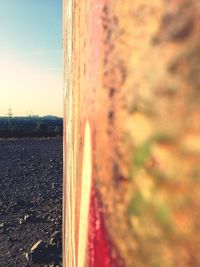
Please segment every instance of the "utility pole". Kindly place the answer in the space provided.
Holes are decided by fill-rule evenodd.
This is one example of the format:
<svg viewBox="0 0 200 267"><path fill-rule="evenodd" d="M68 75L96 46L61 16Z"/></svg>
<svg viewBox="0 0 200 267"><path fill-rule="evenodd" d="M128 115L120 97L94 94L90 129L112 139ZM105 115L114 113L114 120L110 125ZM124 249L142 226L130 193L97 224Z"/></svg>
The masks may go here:
<svg viewBox="0 0 200 267"><path fill-rule="evenodd" d="M7 116L8 116L7 125L8 130L10 130L11 124L11 120L13 116L13 115L12 111L11 106L9 106Z"/></svg>
<svg viewBox="0 0 200 267"><path fill-rule="evenodd" d="M14 117L13 116L12 110L10 105L8 111L7 116L10 118Z"/></svg>

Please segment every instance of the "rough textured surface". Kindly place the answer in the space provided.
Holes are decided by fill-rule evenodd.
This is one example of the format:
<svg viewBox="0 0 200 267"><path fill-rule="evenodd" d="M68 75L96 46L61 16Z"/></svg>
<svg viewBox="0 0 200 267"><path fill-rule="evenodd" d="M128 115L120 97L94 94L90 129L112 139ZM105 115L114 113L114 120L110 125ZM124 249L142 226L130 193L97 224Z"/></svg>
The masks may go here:
<svg viewBox="0 0 200 267"><path fill-rule="evenodd" d="M109 232L127 266L199 266L200 258L197 252L199 240L198 230L199 212L199 196L198 174L200 155L199 145L200 129L198 125L199 109L199 98L198 94L199 82L199 15L200 7L198 1L158 1L148 4L144 1L126 1L126 6L120 1L109 1L104 8L104 22L107 28L105 36L106 62L104 76L104 89L113 100L108 100L110 107L107 111L109 134L113 140L110 155L110 163L113 172L108 176L108 182L105 183L106 167L98 177L105 185L104 189L100 189L105 209L110 215L106 221ZM112 194L110 188L114 188ZM123 242L126 235L126 243Z"/></svg>
<svg viewBox="0 0 200 267"><path fill-rule="evenodd" d="M127 267L174 267L200 266L199 244L200 240L199 230L200 206L200 175L199 162L200 158L199 91L200 82L199 75L200 53L199 42L200 4L198 0L155 1L137 0L123 0L95 1L75 1L72 9L73 51L71 58L74 67L72 72L68 74L71 82L70 101L66 98L66 106L71 102L72 111L71 115L67 114L67 131L72 134L68 142L71 146L68 155L73 151L73 169L76 193L72 199L76 208L73 212L75 225L79 225L79 194L81 190L82 143L85 121L89 121L92 133L93 173L93 185L98 196L100 207L108 238L112 241L111 254ZM76 245L78 240L74 233ZM73 128L68 121L73 122Z"/></svg>
<svg viewBox="0 0 200 267"><path fill-rule="evenodd" d="M22 267L29 266L42 266L49 265L53 261L57 261L57 265L61 267L61 251L56 251L53 256L45 260L45 253L40 258L39 263L35 264L27 261L24 253L28 253L36 242L43 239L43 244L55 241L55 232L59 230L61 238L62 218L61 210L62 206L62 141L59 137L58 139L34 139L0 140L0 232L0 266L5 267L13 267L18 266ZM44 257L44 262L40 263ZM54 238L54 240L49 239Z"/></svg>

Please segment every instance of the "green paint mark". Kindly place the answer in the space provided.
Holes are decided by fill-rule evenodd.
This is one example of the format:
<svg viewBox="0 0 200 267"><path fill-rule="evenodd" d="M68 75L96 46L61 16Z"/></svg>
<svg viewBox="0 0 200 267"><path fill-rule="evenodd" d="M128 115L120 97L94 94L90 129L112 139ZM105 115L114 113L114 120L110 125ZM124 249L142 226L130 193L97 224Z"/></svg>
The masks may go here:
<svg viewBox="0 0 200 267"><path fill-rule="evenodd" d="M172 223L171 212L169 208L166 204L162 203L163 204L159 204L156 208L155 211L155 217L162 226L167 230L167 229L170 230L172 226Z"/></svg>
<svg viewBox="0 0 200 267"><path fill-rule="evenodd" d="M147 206L147 204L144 198L140 192L138 192L134 194L128 208L128 211L129 215L136 215L138 216L144 214L146 210Z"/></svg>
<svg viewBox="0 0 200 267"><path fill-rule="evenodd" d="M147 141L137 148L134 155L134 163L135 167L140 168L144 166L146 162L150 159L151 155L151 150L152 142L153 141L149 140Z"/></svg>

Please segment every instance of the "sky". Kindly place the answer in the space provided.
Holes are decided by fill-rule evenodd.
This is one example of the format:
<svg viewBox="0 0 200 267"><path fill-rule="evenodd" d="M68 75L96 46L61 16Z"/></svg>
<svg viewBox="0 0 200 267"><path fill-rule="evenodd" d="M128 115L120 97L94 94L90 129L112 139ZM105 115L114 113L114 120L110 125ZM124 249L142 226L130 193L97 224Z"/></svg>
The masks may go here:
<svg viewBox="0 0 200 267"><path fill-rule="evenodd" d="M38 115L51 115L62 116L62 94L62 4L62 0L0 0L0 116L6 115L10 106L15 116Z"/></svg>

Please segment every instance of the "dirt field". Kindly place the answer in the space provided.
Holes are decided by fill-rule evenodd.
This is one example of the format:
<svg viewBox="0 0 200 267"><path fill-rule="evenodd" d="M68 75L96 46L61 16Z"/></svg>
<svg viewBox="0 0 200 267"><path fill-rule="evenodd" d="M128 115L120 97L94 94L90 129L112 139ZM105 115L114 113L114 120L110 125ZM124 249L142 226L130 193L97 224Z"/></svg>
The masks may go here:
<svg viewBox="0 0 200 267"><path fill-rule="evenodd" d="M52 263L57 266L61 266L61 241L62 218L61 214L62 204L62 138L55 139L32 139L10 140L0 140L0 235L0 267L12 267L16 266L20 267L27 266L50 266ZM31 259L29 252L34 244L40 240L43 241L38 261L37 257Z"/></svg>

